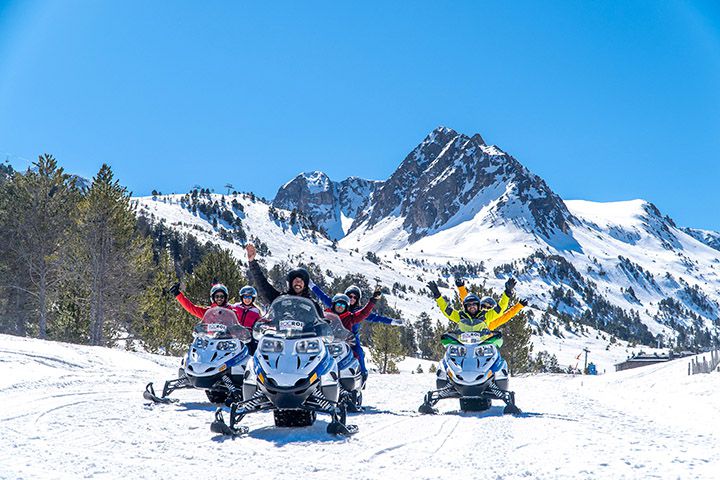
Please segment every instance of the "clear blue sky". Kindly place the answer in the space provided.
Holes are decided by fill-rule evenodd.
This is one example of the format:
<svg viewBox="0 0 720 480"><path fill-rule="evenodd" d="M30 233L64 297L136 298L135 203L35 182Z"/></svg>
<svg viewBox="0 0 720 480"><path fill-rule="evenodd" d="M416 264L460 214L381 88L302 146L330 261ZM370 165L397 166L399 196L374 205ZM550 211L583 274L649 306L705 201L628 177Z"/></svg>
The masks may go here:
<svg viewBox="0 0 720 480"><path fill-rule="evenodd" d="M499 145L544 179L562 198L604 201L645 198L683 225L720 230L720 1L551 2L403 2L75 1L0 1L0 161L10 154L16 167L44 152L53 153L68 171L91 177L103 162L111 164L121 181L136 194L184 192L196 184L221 190L225 183L272 198L280 185L301 171L321 169L337 181L351 175L385 180L408 153L434 126L445 125L467 134L481 133L488 143Z"/></svg>

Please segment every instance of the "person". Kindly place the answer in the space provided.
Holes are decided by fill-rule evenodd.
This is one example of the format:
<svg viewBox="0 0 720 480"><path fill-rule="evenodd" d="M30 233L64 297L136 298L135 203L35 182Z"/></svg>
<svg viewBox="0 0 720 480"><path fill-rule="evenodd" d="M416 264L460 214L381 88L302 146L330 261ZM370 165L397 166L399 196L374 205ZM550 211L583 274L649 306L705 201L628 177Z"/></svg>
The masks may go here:
<svg viewBox="0 0 720 480"><path fill-rule="evenodd" d="M324 313L322 308L315 300L311 298L309 286L310 280L309 274L306 269L299 267L290 270L287 275L288 290L283 294L269 283L256 259L256 250L253 244L249 243L246 247L248 262L249 277L254 282L259 293L269 305L277 298L282 295L295 295L310 299L314 304L320 318L324 318Z"/></svg>
<svg viewBox="0 0 720 480"><path fill-rule="evenodd" d="M365 362L365 353L362 347L360 337L360 323L353 325L351 331L355 337L355 342L352 347L354 355L359 360L362 375L364 381L368 378L368 371ZM359 287L355 285L351 285L345 289L344 294L348 296L350 303L348 308L352 313L361 309L360 302L362 298L362 293ZM400 326L404 325L402 320L385 317L373 312L372 312L364 319L367 321ZM311 281L310 285L313 292L327 307L331 307L332 303L332 299L326 294L315 284Z"/></svg>
<svg viewBox="0 0 720 480"><path fill-rule="evenodd" d="M353 311L350 310L350 299L347 294L339 293L334 296L331 301L331 306L326 309L325 312L335 313L340 319L343 325L347 330L351 331L354 326L357 325L368 317L374 307L376 302L380 299L382 294L378 288L374 293L369 302L363 308Z"/></svg>
<svg viewBox="0 0 720 480"><path fill-rule="evenodd" d="M233 307L238 311L238 323L252 330L253 327L262 314L260 310L254 303L257 296L257 292L255 288L249 285L244 285L239 291L241 302L233 305Z"/></svg>
<svg viewBox="0 0 720 480"><path fill-rule="evenodd" d="M464 310L458 311L450 306L440 292L436 282L430 281L427 285L444 315L450 320L459 324L460 331L465 332L481 331L487 329L492 331L500 327L512 318L527 304L527 300L519 300L509 311L507 308L511 298L514 294L514 288L517 281L511 277L505 284L505 288L499 304L490 296L480 298L473 293L468 293L462 300Z"/></svg>
<svg viewBox="0 0 720 480"><path fill-rule="evenodd" d="M240 309L233 305L228 304L228 290L226 286L221 283L217 283L213 284L210 290L210 295L211 305L207 306L203 306L197 305L190 301L180 289L180 283L178 282L171 286L169 291L178 301L185 310L192 315L202 320L205 314L210 308L219 307L232 310L239 317Z"/></svg>

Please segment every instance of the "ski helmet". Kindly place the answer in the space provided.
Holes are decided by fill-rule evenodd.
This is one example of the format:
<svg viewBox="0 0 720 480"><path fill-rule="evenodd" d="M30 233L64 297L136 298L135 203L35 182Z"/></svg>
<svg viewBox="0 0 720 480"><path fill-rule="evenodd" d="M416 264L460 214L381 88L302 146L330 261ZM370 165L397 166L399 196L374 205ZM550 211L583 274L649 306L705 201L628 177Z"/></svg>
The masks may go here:
<svg viewBox="0 0 720 480"><path fill-rule="evenodd" d="M352 285L345 289L345 295L350 296L348 295L353 294L357 297L357 301L358 303L361 301L362 295L361 291L359 287L355 285Z"/></svg>
<svg viewBox="0 0 720 480"><path fill-rule="evenodd" d="M210 292L210 296L211 302L214 302L214 295L218 292L223 292L225 295L226 299L227 299L229 295L228 290L226 286L220 283L219 283L212 285Z"/></svg>
<svg viewBox="0 0 720 480"><path fill-rule="evenodd" d="M492 297L486 296L487 297L483 297L480 301L480 307L485 310L490 310L496 307L497 303Z"/></svg>
<svg viewBox="0 0 720 480"><path fill-rule="evenodd" d="M254 300L257 296L257 292L255 288L249 285L246 285L239 290L239 295L241 298L245 296L251 296Z"/></svg>
<svg viewBox="0 0 720 480"><path fill-rule="evenodd" d="M467 310L467 307L471 304L477 304L477 305L479 309L481 301L478 296L472 293L470 293L464 298L463 303L463 308Z"/></svg>
<svg viewBox="0 0 720 480"><path fill-rule="evenodd" d="M308 271L305 268L299 267L293 269L288 272L287 277L288 286L292 287L292 283L295 278L301 278L304 282L306 289L309 284L309 279L310 279Z"/></svg>
<svg viewBox="0 0 720 480"><path fill-rule="evenodd" d="M350 304L350 300L348 296L344 294L340 293L337 293L332 299L332 304L333 308L336 304L340 303L344 303L345 304L345 308L348 308Z"/></svg>

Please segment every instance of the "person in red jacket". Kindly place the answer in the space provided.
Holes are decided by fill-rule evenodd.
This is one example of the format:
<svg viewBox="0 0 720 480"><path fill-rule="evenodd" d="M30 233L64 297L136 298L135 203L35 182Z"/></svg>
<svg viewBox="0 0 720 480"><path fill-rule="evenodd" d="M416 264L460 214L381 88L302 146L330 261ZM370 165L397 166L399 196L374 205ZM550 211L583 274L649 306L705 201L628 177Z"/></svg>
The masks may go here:
<svg viewBox="0 0 720 480"><path fill-rule="evenodd" d="M382 294L378 288L365 306L365 307L355 311L349 310L350 302L350 298L346 295L342 293L336 294L332 299L331 307L325 311L337 314L343 325L348 331L352 331L352 327L366 319L370 314L376 303L380 298Z"/></svg>
<svg viewBox="0 0 720 480"><path fill-rule="evenodd" d="M220 307L229 309L235 312L238 317L242 313L238 307L228 304L228 290L226 286L220 283L214 284L211 288L210 292L211 306L202 306L196 305L188 299L180 289L180 284L176 283L170 288L170 292L179 302L186 311L192 315L202 320L208 309L215 307Z"/></svg>
<svg viewBox="0 0 720 480"><path fill-rule="evenodd" d="M252 329L257 321L261 316L261 311L254 303L257 296L257 292L255 288L249 285L246 285L239 290L241 302L230 306L235 309L238 316L238 322L242 325L252 330Z"/></svg>

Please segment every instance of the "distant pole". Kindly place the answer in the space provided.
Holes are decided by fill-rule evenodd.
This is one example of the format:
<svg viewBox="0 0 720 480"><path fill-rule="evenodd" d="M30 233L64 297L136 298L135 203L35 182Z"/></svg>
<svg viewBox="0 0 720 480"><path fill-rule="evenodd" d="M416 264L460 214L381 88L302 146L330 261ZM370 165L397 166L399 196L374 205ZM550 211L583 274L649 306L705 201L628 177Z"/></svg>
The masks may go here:
<svg viewBox="0 0 720 480"><path fill-rule="evenodd" d="M583 351L585 352L584 370L584 373L587 372L587 367L588 363L587 358L589 352L590 352L588 348L586 346Z"/></svg>

